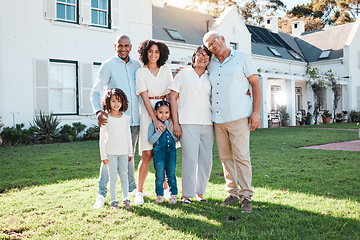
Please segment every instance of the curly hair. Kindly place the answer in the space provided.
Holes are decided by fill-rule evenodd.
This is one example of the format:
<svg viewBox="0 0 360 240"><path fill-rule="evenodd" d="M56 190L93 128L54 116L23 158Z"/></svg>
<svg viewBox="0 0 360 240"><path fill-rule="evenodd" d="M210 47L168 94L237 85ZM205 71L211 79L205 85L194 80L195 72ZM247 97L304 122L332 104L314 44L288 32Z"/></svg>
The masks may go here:
<svg viewBox="0 0 360 240"><path fill-rule="evenodd" d="M110 104L110 100L112 96L115 96L116 99L121 101L122 105L119 111L121 112L125 112L128 108L128 100L126 95L122 90L117 88L113 88L105 92L104 99L102 106L104 111L110 112L111 109Z"/></svg>
<svg viewBox="0 0 360 240"><path fill-rule="evenodd" d="M140 60L143 64L144 65L148 64L149 61L148 56L148 52L150 49L154 44L157 45L159 50L160 56L157 62L157 66L159 67L164 65L166 62L168 58L170 53L168 48L167 45L162 42L158 41L154 41L154 40L149 39L142 42L141 42L138 49L139 57Z"/></svg>
<svg viewBox="0 0 360 240"><path fill-rule="evenodd" d="M196 54L202 51L203 49L209 57L209 60L211 60L212 54L208 48L204 45L200 45L202 46L197 47L192 56L192 63L191 65L194 69L195 65L195 62Z"/></svg>

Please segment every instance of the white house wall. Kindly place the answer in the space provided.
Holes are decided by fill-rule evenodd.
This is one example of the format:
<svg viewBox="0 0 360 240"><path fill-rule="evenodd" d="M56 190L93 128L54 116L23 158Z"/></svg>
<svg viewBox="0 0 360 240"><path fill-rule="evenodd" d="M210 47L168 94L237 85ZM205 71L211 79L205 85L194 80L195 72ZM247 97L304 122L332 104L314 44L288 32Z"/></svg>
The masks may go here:
<svg viewBox="0 0 360 240"><path fill-rule="evenodd" d="M112 0L119 1L121 14L120 30L91 27L81 24L74 24L55 21L44 18L44 1L13 0L15 1L6 1L5 7L1 7L0 26L0 49L1 57L0 61L1 71L0 82L1 86L0 115L5 126L13 126L13 114L15 114L16 123L23 123L28 127L35 114L34 77L34 60L39 59L47 60L52 59L77 61L79 66L84 63L102 62L115 54L113 46L116 36L122 34L129 34L134 44L131 57L138 59L137 48L139 42L145 39L151 38L151 0ZM62 116L63 123L80 121L88 125L95 123L94 118L89 116Z"/></svg>
<svg viewBox="0 0 360 240"><path fill-rule="evenodd" d="M251 54L251 35L248 30L242 18L237 11L235 7L231 7L220 16L220 17L210 29L210 30L218 32L225 37L226 43L229 47L230 42L237 44L237 49Z"/></svg>
<svg viewBox="0 0 360 240"><path fill-rule="evenodd" d="M350 80L349 89L349 94L351 97L349 101L349 110L360 110L360 41L357 39L360 39L360 31L358 30L356 34L354 39L355 39L349 47L348 51L349 57L349 82Z"/></svg>

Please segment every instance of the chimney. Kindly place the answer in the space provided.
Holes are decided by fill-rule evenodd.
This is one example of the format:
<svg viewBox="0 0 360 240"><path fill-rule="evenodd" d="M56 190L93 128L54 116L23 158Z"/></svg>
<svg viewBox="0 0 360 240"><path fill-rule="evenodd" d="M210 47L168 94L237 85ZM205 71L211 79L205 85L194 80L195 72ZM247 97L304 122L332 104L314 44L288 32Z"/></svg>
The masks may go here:
<svg viewBox="0 0 360 240"><path fill-rule="evenodd" d="M160 7L164 7L164 3L165 5L164 0L152 0L152 5L155 6Z"/></svg>
<svg viewBox="0 0 360 240"><path fill-rule="evenodd" d="M265 28L270 29L272 32L277 33L278 33L278 17L272 16L267 16L269 17L265 17L264 22L265 20Z"/></svg>
<svg viewBox="0 0 360 240"><path fill-rule="evenodd" d="M302 36L300 35L305 32L305 22L303 21L296 21L292 22L292 35L296 37Z"/></svg>

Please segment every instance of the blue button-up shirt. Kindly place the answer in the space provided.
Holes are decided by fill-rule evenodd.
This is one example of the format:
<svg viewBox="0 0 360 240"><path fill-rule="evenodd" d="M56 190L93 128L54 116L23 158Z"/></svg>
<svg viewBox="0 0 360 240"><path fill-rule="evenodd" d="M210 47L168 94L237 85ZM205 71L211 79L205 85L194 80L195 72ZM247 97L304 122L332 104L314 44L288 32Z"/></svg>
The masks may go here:
<svg viewBox="0 0 360 240"><path fill-rule="evenodd" d="M118 88L124 91L127 97L129 102L128 109L126 112L130 117L131 115L130 124L132 126L140 126L139 111L139 98L136 94L135 81L135 74L137 70L141 67L140 63L132 59L129 59L128 64L124 61L117 55L102 63L97 78L97 80L91 92L91 102L93 109L95 113L101 110L101 105L102 99L100 99L101 95L107 90L114 88Z"/></svg>
<svg viewBox="0 0 360 240"><path fill-rule="evenodd" d="M250 55L244 52L236 50L231 50L231 54L221 63L215 56L207 67L210 74L209 79L212 86L212 121L216 123L224 123L234 121L251 116L252 111L252 102L251 97L246 94L246 93L249 88L250 84L247 78L252 75L257 73L257 72Z"/></svg>

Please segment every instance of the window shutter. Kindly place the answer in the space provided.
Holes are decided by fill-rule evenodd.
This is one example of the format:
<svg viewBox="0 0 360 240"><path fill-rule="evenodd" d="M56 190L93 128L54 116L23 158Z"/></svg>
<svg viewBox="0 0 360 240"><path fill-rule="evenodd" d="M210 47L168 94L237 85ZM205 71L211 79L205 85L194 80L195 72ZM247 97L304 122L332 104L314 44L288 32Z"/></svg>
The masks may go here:
<svg viewBox="0 0 360 240"><path fill-rule="evenodd" d="M56 19L56 0L44 0L44 18L48 19L52 19L52 20Z"/></svg>
<svg viewBox="0 0 360 240"><path fill-rule="evenodd" d="M35 60L35 113L36 115L40 113L40 111L46 113L50 112L49 111L49 96L48 75L48 60Z"/></svg>
<svg viewBox="0 0 360 240"><path fill-rule="evenodd" d="M120 29L120 5L119 0L111 0L111 28L114 29Z"/></svg>
<svg viewBox="0 0 360 240"><path fill-rule="evenodd" d="M80 21L82 24L91 25L91 0L82 0L81 3L80 10L81 14Z"/></svg>
<svg viewBox="0 0 360 240"><path fill-rule="evenodd" d="M359 109L360 107L360 86L357 86L357 107L354 108Z"/></svg>
<svg viewBox="0 0 360 240"><path fill-rule="evenodd" d="M80 63L80 92L79 90L80 98L80 115L92 115L93 111L90 100L90 94L92 87L92 70L93 66L92 63Z"/></svg>

